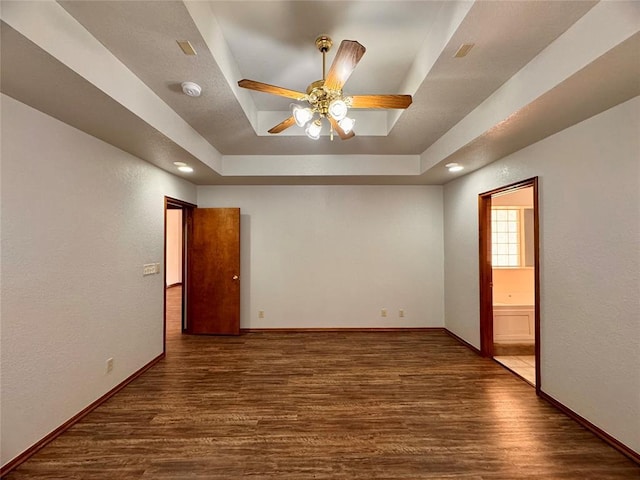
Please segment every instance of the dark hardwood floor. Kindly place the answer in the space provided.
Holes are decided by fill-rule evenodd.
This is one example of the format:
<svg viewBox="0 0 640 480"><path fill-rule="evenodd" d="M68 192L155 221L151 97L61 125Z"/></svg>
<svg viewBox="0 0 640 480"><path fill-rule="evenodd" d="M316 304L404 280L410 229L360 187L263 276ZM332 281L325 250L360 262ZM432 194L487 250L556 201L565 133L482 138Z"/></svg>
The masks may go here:
<svg viewBox="0 0 640 480"><path fill-rule="evenodd" d="M249 333L238 337L182 336L176 318L180 308L171 306L166 358L5 477L9 480L30 479L293 479L456 479L475 480L556 479L640 479L640 467L535 395L534 389L491 360L480 357L442 332ZM179 288L169 289L170 299L179 296Z"/></svg>

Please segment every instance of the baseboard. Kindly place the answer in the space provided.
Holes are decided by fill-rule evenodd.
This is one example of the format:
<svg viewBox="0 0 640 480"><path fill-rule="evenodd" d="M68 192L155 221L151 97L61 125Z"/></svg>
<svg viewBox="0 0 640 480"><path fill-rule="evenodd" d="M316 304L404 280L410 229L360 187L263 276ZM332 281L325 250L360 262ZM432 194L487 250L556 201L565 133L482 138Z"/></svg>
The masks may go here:
<svg viewBox="0 0 640 480"><path fill-rule="evenodd" d="M24 462L42 448L63 433L89 413L106 401L165 357L165 353L162 353L127 378L112 389L61 425L5 465L0 468L0 477L4 476Z"/></svg>
<svg viewBox="0 0 640 480"><path fill-rule="evenodd" d="M535 355L535 344L507 344L493 343L493 352L494 356L517 356L526 355L530 356Z"/></svg>
<svg viewBox="0 0 640 480"><path fill-rule="evenodd" d="M382 327L378 328L374 327L350 327L346 328L336 327L331 327L329 328L241 328L240 330L241 334L250 333L300 333L345 332L406 332L435 331L444 331L444 327Z"/></svg>
<svg viewBox="0 0 640 480"><path fill-rule="evenodd" d="M449 330L445 328L444 327L444 332L456 340L463 345L475 352L476 354L481 355L481 351L477 348Z"/></svg>
<svg viewBox="0 0 640 480"><path fill-rule="evenodd" d="M167 289L169 289L173 287L182 286L182 282L176 282L178 283L173 283L166 286Z"/></svg>
<svg viewBox="0 0 640 480"><path fill-rule="evenodd" d="M640 454L622 443L563 404L541 390L536 391L540 397L548 402L563 413L568 416L587 429L614 448L635 462L640 464ZM443 330L449 335L465 346L472 350L479 355L481 355L481 351L446 328Z"/></svg>
<svg viewBox="0 0 640 480"><path fill-rule="evenodd" d="M614 448L616 449L635 462L640 464L640 453L636 452L607 433L557 400L541 390L539 392L539 396L548 402L563 413L568 416L587 429Z"/></svg>

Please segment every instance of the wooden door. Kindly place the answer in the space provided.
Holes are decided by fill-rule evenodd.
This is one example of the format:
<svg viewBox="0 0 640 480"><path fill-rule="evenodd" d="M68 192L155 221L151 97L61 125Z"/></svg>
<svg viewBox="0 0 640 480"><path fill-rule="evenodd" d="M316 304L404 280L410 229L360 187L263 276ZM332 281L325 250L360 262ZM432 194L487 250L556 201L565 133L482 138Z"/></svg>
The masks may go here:
<svg viewBox="0 0 640 480"><path fill-rule="evenodd" d="M193 208L188 218L187 233L187 285L186 292L187 314L187 333L199 334L240 335L240 208Z"/></svg>

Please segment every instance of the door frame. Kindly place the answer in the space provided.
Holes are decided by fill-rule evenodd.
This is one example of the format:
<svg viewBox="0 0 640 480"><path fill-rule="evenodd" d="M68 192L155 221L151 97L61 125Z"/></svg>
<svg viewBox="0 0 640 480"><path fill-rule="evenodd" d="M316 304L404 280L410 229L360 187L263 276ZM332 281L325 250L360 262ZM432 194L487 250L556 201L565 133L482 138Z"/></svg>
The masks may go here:
<svg viewBox="0 0 640 480"><path fill-rule="evenodd" d="M187 230L186 228L188 219L191 215L193 208L197 208L197 205L168 196L164 196L164 231L163 284L163 354L166 354L166 312L167 268L166 264L167 246L167 210L172 207L183 211L182 220L182 312L182 318L184 318L186 293L185 288L187 249L186 240ZM184 333L184 323L182 329Z"/></svg>
<svg viewBox="0 0 640 480"><path fill-rule="evenodd" d="M493 357L494 352L493 345L493 314L491 236L491 198L496 195L514 191L532 186L533 191L534 241L534 331L536 375L536 394L540 395L541 390L540 353L540 273L539 250L539 222L538 177L536 176L479 194L478 199L479 225L479 282L480 304L480 337L481 345L480 352L482 356Z"/></svg>

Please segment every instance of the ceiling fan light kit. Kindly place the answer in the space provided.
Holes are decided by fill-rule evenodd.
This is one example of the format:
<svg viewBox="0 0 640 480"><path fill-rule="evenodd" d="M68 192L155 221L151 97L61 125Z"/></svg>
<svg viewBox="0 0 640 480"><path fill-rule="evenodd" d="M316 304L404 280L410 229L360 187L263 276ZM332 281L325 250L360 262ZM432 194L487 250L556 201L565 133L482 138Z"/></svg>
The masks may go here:
<svg viewBox="0 0 640 480"><path fill-rule="evenodd" d="M292 103L290 107L296 124L300 127L304 127L304 125L312 119L314 114L310 108L305 108L296 103Z"/></svg>
<svg viewBox="0 0 640 480"><path fill-rule="evenodd" d="M330 102L328 112L335 120L340 121L342 120L347 116L348 108L345 102L342 99L338 98Z"/></svg>
<svg viewBox="0 0 640 480"><path fill-rule="evenodd" d="M352 130L355 123L355 120L349 117L344 118L338 122L338 124L345 134L349 134Z"/></svg>
<svg viewBox="0 0 640 480"><path fill-rule="evenodd" d="M308 137L314 140L319 139L322 128L322 125L320 119L316 119L315 121L309 121L305 129L305 132Z"/></svg>
<svg viewBox="0 0 640 480"><path fill-rule="evenodd" d="M315 42L316 46L323 56L323 79L312 82L303 93L247 79L240 80L237 84L241 87L265 93L273 94L308 103L306 107L296 103L291 103L291 116L269 130L270 134L278 134L294 124L305 129L307 136L315 140L319 138L322 130L322 119L328 120L330 127L330 135L332 140L334 131L344 140L354 137L353 127L355 120L347 116L350 108L407 109L412 102L411 95L367 95L343 96L342 88L350 76L365 52L366 48L356 41L346 40L342 41L327 75L326 72L326 55L333 43L330 37L323 35L317 38Z"/></svg>

